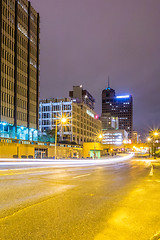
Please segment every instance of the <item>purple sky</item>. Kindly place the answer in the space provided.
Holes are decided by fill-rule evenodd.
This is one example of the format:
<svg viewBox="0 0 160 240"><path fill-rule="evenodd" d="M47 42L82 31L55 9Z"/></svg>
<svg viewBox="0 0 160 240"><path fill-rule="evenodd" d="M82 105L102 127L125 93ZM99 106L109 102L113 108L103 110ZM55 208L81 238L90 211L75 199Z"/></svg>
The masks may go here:
<svg viewBox="0 0 160 240"><path fill-rule="evenodd" d="M111 79L111 87L115 89L118 94L132 94L134 99L134 130L141 130L153 126L157 126L160 121L160 0L31 0L32 5L40 13L41 21L41 52L40 56L41 62L41 74L40 79L41 83L40 94L41 98L56 97L68 97L68 91L71 90L73 85L78 85L82 83L84 88L88 90L96 98L96 110L100 115L101 111L101 92L107 85L107 79L109 74Z"/></svg>

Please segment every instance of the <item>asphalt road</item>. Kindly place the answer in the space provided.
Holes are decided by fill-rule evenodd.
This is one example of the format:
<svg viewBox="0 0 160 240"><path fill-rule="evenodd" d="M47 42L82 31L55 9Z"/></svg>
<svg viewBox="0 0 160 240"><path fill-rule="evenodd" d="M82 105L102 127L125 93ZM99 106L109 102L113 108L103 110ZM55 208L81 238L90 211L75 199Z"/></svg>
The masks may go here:
<svg viewBox="0 0 160 240"><path fill-rule="evenodd" d="M71 162L63 161L60 164L56 163L37 164L33 163L23 164L17 163L0 163L0 239L3 240L107 240L148 240L152 239L156 240L160 239L160 164L140 159L136 159L121 161L116 160L109 162L104 160L100 164L91 162L77 164L76 161Z"/></svg>

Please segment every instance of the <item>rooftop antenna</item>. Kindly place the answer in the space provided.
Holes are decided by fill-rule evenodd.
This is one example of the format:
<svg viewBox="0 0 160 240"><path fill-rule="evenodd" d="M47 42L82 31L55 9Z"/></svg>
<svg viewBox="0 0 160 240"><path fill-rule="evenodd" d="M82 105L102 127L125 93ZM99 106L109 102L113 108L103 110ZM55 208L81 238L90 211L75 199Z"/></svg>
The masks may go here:
<svg viewBox="0 0 160 240"><path fill-rule="evenodd" d="M110 88L110 77L108 75L108 88Z"/></svg>

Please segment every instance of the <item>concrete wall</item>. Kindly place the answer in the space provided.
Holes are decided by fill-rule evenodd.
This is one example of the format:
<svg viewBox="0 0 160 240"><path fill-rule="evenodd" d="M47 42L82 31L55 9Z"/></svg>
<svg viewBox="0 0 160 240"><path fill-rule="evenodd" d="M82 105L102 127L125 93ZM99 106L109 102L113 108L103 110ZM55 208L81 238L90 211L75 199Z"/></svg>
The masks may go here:
<svg viewBox="0 0 160 240"><path fill-rule="evenodd" d="M13 158L14 155L17 155L19 159L20 158L23 156L31 156L35 157L35 149L45 149L49 158L53 158L55 155L55 147L53 146L36 145L28 144L9 143L5 142L0 142L0 158ZM73 157L77 158L81 158L82 156L82 148L78 148L66 147L57 146L57 158L73 158Z"/></svg>
<svg viewBox="0 0 160 240"><path fill-rule="evenodd" d="M57 147L57 158L82 158L82 148L78 148L64 147ZM51 159L52 158L55 156L55 148L53 147L49 147L48 150L48 155Z"/></svg>
<svg viewBox="0 0 160 240"><path fill-rule="evenodd" d="M103 145L100 143L94 142L96 143L92 142L87 142L89 143L84 143L83 146L83 157L85 158L90 157L90 151L92 150L94 150L97 151L95 150L99 151L100 149L101 153L102 156L103 152Z"/></svg>
<svg viewBox="0 0 160 240"><path fill-rule="evenodd" d="M30 155L34 156L34 145L25 145L13 143L0 143L0 158L13 158L13 155L18 155L20 157L23 155L29 156Z"/></svg>

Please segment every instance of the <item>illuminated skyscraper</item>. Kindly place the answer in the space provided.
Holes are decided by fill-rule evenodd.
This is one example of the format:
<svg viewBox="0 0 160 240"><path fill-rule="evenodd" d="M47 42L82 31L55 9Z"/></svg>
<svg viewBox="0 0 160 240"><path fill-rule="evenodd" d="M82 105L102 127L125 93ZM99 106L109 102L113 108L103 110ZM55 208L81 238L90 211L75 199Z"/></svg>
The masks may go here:
<svg viewBox="0 0 160 240"><path fill-rule="evenodd" d="M108 85L108 88L104 89L102 92L102 114L106 113L110 113L112 117L118 117L119 121L119 129L124 129L129 135L129 139L133 138L132 137L133 127L133 102L132 97L131 95L117 96L116 97L115 90L111 88Z"/></svg>
<svg viewBox="0 0 160 240"><path fill-rule="evenodd" d="M0 29L1 33L0 38L0 91L0 135L1 137L36 140L37 136L38 124L39 89L39 14L34 9L29 1L25 0L0 0Z"/></svg>

